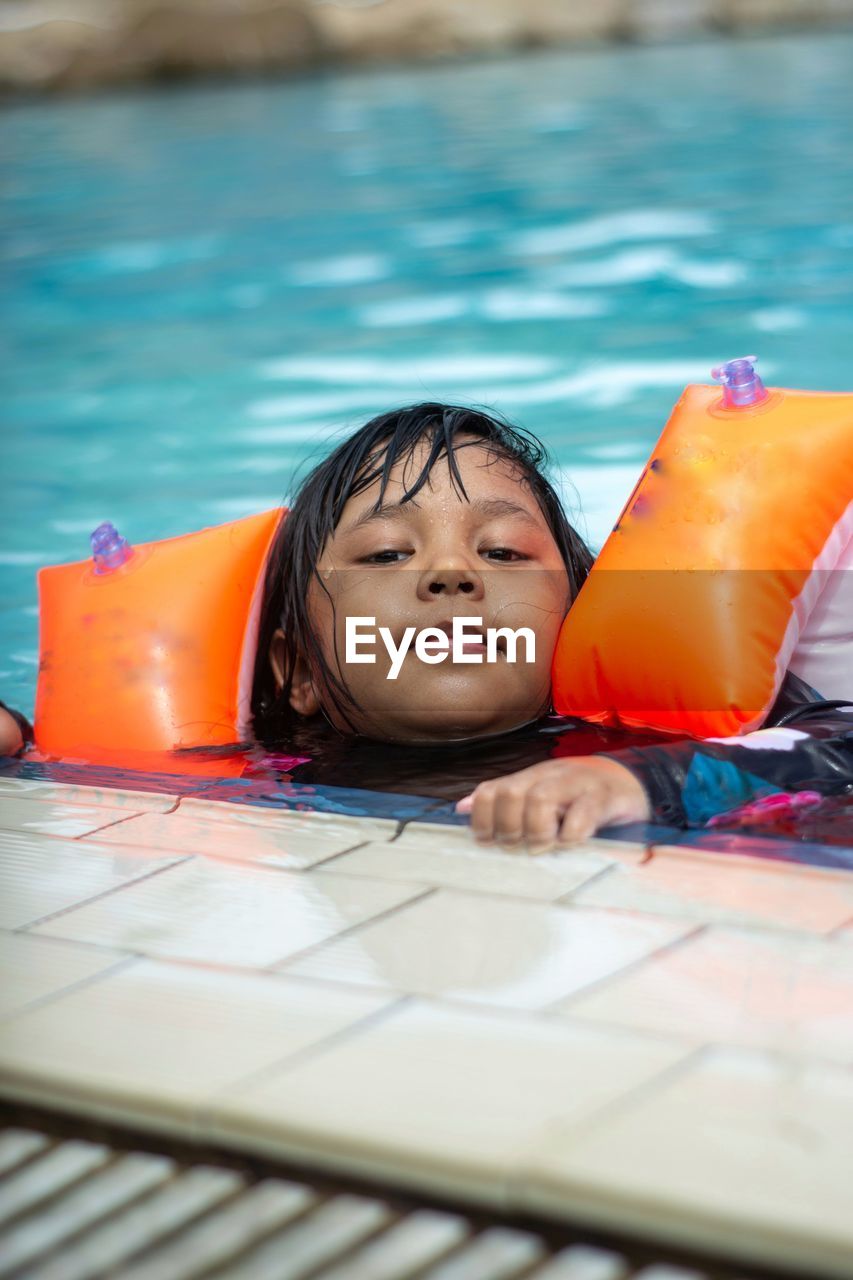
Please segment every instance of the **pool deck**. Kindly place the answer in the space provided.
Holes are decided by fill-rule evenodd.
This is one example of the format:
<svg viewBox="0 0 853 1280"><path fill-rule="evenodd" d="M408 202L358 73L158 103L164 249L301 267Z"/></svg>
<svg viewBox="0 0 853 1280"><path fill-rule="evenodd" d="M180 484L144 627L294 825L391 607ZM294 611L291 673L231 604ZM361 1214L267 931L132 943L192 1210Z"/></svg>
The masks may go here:
<svg viewBox="0 0 853 1280"><path fill-rule="evenodd" d="M818 1277L850 1277L853 1266L853 875L840 870L690 848L595 839L570 852L535 859L475 846L466 828L433 823L255 806L188 794L84 786L9 774L0 778L0 1095L10 1101L440 1198L443 1202L579 1223L737 1262Z"/></svg>

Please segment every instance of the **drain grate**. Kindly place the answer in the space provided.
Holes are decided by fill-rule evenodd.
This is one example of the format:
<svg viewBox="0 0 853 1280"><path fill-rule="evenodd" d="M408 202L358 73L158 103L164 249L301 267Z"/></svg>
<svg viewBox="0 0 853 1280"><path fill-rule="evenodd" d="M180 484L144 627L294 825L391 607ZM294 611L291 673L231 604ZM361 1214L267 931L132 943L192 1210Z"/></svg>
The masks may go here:
<svg viewBox="0 0 853 1280"><path fill-rule="evenodd" d="M12 1280L252 1280L721 1280L746 1279L745 1272L653 1260L647 1248L626 1249L578 1239L568 1228L507 1224L487 1215L401 1199L299 1174L292 1176L258 1163L166 1144L158 1150L148 1137L135 1141L126 1134L91 1132L81 1123L28 1115L0 1130L0 1277Z"/></svg>

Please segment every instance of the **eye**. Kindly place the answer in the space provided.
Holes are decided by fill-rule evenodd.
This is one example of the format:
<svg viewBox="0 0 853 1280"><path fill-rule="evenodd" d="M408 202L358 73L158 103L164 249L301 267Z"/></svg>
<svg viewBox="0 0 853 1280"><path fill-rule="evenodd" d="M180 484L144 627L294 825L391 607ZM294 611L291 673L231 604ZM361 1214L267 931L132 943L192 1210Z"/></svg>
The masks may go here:
<svg viewBox="0 0 853 1280"><path fill-rule="evenodd" d="M488 558L501 563L506 563L527 560L529 557L512 549L503 547L498 547L484 550L481 554Z"/></svg>
<svg viewBox="0 0 853 1280"><path fill-rule="evenodd" d="M361 558L361 563L370 564L381 565L398 563L409 556L410 552L394 549L384 549Z"/></svg>

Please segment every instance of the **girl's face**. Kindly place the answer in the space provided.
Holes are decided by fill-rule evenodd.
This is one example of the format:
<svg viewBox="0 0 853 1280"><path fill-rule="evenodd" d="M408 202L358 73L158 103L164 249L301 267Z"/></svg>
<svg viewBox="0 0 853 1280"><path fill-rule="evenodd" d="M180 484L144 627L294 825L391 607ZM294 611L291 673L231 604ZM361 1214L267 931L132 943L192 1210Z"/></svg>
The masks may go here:
<svg viewBox="0 0 853 1280"><path fill-rule="evenodd" d="M425 445L394 469L379 513L373 513L380 482L349 500L319 559L318 570L325 591L312 581L308 604L327 664L344 681L360 710L347 714L360 734L389 741L428 742L485 736L507 731L548 712L551 661L561 624L570 604L567 572L546 520L517 467L472 438L458 442L454 454L468 498L454 488L445 460L439 459L417 497L401 505L406 480L418 475L426 457ZM455 617L481 618L483 628L530 628L536 636L534 661L528 663L524 640L519 642L514 663L500 646L496 661L477 663L454 662L452 653L434 666L420 660L411 644L395 679L387 679L392 661L377 629L388 628L398 649L407 628L437 627L449 633ZM295 673L290 703L304 715L323 709L336 727L348 729L320 675L302 663ZM376 664L346 662L346 618L376 618L369 630L377 643L360 651L375 654ZM271 656L280 678L280 647L274 639ZM476 643L465 652L478 653Z"/></svg>

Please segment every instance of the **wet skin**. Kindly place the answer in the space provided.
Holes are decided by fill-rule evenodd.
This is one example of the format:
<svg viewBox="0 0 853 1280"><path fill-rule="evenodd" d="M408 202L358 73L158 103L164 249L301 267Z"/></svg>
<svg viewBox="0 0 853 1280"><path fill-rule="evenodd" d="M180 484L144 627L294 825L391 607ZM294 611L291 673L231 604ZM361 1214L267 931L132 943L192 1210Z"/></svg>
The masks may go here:
<svg viewBox="0 0 853 1280"><path fill-rule="evenodd" d="M415 500L401 505L405 475L412 479L420 473L422 451L393 472L380 516L371 515L379 484L348 501L336 530L323 550L318 567L322 586L313 582L309 602L327 663L341 675L362 710L353 714L357 732L380 740L421 743L481 738L510 731L546 713L550 705L550 666L560 627L571 602L566 571L546 521L517 468L476 443L459 442L455 453L468 499L455 491L446 467L439 463ZM601 757L548 761L478 786L456 809L468 814L477 840L536 852L585 840L603 825L648 819L649 801L638 779L616 761ZM398 646L407 627L447 627L455 616L482 617L484 627L530 627L536 634L535 662L458 664L449 657L439 665L426 665L410 649L396 681L386 679L391 660L381 643L376 644L376 665L344 664L346 616L375 617L377 626L388 626ZM305 717L323 711L337 728L350 733L320 675L301 657L294 673L290 702ZM283 682L280 632L273 640L269 657L278 682Z"/></svg>
<svg viewBox="0 0 853 1280"><path fill-rule="evenodd" d="M445 459L437 461L428 482L411 501L401 504L405 477L411 484L423 465L424 448L394 469L379 515L372 514L380 483L350 499L318 562L321 585L313 582L309 602L327 662L342 678L362 710L352 715L359 733L389 741L430 743L500 734L535 719L550 708L550 662L570 600L567 572L546 520L517 467L476 442L462 440L454 452L468 499L453 486ZM439 664L428 665L410 649L395 680L387 679L391 659L377 637L375 665L344 662L346 616L376 618L376 627L387 626L398 646L407 627L449 629L455 616L480 617L484 628L530 628L536 636L535 660L527 663L525 645L520 642L515 663L500 649L496 663L455 663L452 654ZM321 708L338 728L347 728L320 676L301 661L296 671L291 702L300 713L311 716ZM274 669L280 677L280 644L274 639L271 654ZM485 647L472 644L466 652L485 656Z"/></svg>
<svg viewBox="0 0 853 1280"><path fill-rule="evenodd" d="M18 752L23 744L23 738L17 721L7 712L0 707L0 755L13 755Z"/></svg>

